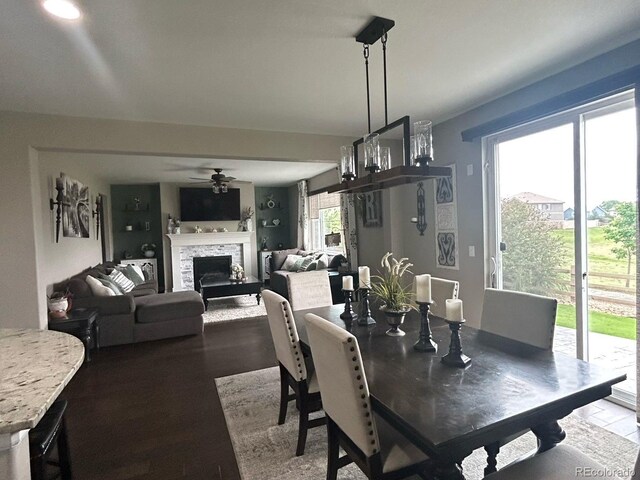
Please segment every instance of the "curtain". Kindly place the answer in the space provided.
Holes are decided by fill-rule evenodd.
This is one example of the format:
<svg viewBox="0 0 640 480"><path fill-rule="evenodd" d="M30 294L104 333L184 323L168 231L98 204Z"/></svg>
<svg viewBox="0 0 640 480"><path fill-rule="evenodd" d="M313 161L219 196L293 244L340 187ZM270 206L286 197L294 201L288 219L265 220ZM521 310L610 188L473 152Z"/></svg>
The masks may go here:
<svg viewBox="0 0 640 480"><path fill-rule="evenodd" d="M357 225L355 202L355 194L345 194L340 194L341 204L341 216L343 228L343 235L346 255L350 270L354 270L358 265L358 248Z"/></svg>
<svg viewBox="0 0 640 480"><path fill-rule="evenodd" d="M303 180L298 183L298 216L297 239L297 246L303 250L309 247L309 227L308 196L307 181Z"/></svg>

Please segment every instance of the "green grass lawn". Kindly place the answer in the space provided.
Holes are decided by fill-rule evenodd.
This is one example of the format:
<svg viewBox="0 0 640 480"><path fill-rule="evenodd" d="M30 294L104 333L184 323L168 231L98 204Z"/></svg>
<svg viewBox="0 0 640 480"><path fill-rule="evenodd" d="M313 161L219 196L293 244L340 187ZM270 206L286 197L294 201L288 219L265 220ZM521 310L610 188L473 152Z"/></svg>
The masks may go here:
<svg viewBox="0 0 640 480"><path fill-rule="evenodd" d="M601 333L628 339L636 340L636 319L629 317L625 317L594 311L590 311L589 320L589 327L591 332ZM559 304L557 314L556 321L556 325L576 329L576 313L574 305Z"/></svg>

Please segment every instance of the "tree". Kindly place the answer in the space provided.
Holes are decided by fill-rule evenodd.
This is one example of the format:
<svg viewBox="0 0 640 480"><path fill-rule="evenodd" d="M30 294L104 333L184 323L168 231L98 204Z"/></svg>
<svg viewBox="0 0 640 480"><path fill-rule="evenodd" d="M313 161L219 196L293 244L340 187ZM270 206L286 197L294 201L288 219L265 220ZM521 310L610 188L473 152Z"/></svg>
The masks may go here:
<svg viewBox="0 0 640 480"><path fill-rule="evenodd" d="M617 208L617 207L621 202L617 200L606 200L608 201L603 201L599 206L604 210L609 213L613 213Z"/></svg>
<svg viewBox="0 0 640 480"><path fill-rule="evenodd" d="M619 202L615 207L616 214L612 221L604 228L605 239L615 242L617 246L611 249L618 259L627 259L627 275L631 275L631 262L632 258L636 253L637 210L635 202ZM626 278L626 287L630 287L630 279Z"/></svg>
<svg viewBox="0 0 640 480"><path fill-rule="evenodd" d="M554 232L554 224L547 219L544 214L531 204L513 198L501 200L502 241L506 244L506 252L502 255L503 275L503 280L505 288L537 294L548 294L552 291L559 288L559 273L555 270L561 265L564 254L564 248L561 240Z"/></svg>

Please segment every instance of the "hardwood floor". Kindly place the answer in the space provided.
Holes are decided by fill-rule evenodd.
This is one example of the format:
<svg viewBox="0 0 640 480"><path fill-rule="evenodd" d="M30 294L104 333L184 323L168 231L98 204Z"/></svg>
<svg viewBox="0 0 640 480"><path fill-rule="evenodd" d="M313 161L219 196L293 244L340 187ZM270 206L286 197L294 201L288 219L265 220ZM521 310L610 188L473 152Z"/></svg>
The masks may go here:
<svg viewBox="0 0 640 480"><path fill-rule="evenodd" d="M67 417L73 468L76 480L167 480L182 479L239 480L240 476L215 385L214 378L265 368L277 365L266 318L217 324L206 326L203 337L188 337L102 349L94 355L91 363L82 367L62 394L69 402ZM635 441L640 442L640 431L636 426L634 413L603 400L577 410L583 418Z"/></svg>
<svg viewBox="0 0 640 480"><path fill-rule="evenodd" d="M214 382L214 378L275 366L275 356L266 319L207 325L203 337L188 337L103 349L95 354L91 363L82 367L64 391L63 397L69 400L67 417L74 477L81 480L159 480L182 479L234 480L240 477Z"/></svg>

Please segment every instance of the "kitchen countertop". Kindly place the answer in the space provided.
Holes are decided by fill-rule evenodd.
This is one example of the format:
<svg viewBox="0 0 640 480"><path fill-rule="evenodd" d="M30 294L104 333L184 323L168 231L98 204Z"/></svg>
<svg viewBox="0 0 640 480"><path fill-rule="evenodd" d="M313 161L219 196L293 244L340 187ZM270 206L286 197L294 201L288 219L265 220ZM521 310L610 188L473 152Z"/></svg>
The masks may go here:
<svg viewBox="0 0 640 480"><path fill-rule="evenodd" d="M6 434L34 428L47 410L56 399L83 363L84 357L84 347L81 341L70 335L55 331L31 329L0 329L0 434Z"/></svg>

